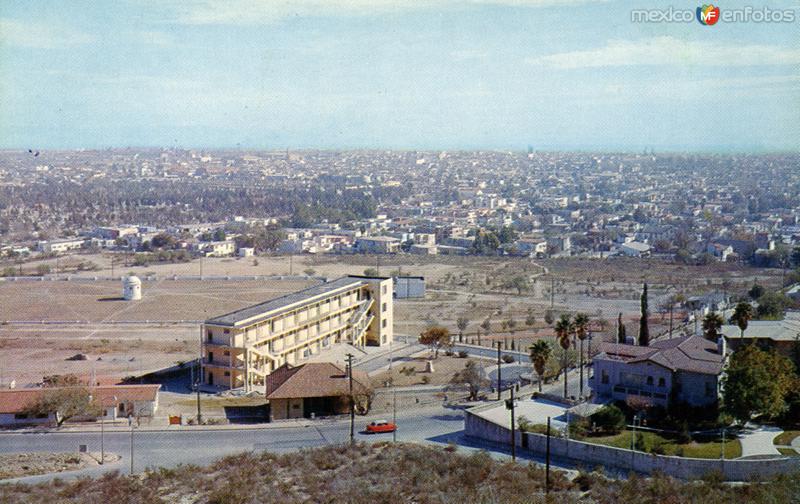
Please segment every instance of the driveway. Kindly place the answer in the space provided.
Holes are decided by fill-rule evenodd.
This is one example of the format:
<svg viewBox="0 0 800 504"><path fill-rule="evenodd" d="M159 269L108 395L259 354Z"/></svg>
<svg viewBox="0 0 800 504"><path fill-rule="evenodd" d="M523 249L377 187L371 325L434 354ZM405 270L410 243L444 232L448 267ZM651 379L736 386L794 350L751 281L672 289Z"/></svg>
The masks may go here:
<svg viewBox="0 0 800 504"><path fill-rule="evenodd" d="M781 455L773 443L774 438L784 431L778 427L766 426L755 426L748 424L741 434L740 441L742 449L742 457L770 455Z"/></svg>

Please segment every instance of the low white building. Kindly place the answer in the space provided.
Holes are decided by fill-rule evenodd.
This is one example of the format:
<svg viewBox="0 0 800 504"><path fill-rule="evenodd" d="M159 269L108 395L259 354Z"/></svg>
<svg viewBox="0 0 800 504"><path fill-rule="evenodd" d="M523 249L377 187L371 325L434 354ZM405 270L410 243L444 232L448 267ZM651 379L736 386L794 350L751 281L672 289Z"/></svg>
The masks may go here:
<svg viewBox="0 0 800 504"><path fill-rule="evenodd" d="M620 246L621 253L627 256L632 257L640 257L649 256L651 247L647 244L640 242L633 241L631 242L625 243Z"/></svg>
<svg viewBox="0 0 800 504"><path fill-rule="evenodd" d="M161 385L112 385L106 386L84 387L90 401L94 402L102 408L101 413L96 419L114 420L118 418L135 417L154 417L158 407L158 396ZM0 390L0 426L10 427L37 424L51 425L57 423L56 411L47 414L31 415L28 411L42 395L60 389L55 388L31 388ZM85 415L80 419L88 419Z"/></svg>
<svg viewBox="0 0 800 504"><path fill-rule="evenodd" d="M45 253L61 253L82 248L86 240L82 238L72 238L70 239L65 239L46 241L41 241L37 242L37 251Z"/></svg>

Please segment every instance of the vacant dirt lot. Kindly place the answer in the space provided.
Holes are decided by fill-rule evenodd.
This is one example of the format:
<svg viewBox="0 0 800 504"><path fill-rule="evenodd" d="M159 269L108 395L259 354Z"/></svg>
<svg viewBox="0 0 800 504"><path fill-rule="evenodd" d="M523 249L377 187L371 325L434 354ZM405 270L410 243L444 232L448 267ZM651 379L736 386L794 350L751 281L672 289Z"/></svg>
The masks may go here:
<svg viewBox="0 0 800 504"><path fill-rule="evenodd" d="M31 453L24 453L4 454L0 455L0 479L4 479L58 472L77 470L92 465L97 465L100 458L100 453L55 453L33 452ZM106 463L118 460L120 456L106 452L104 459Z"/></svg>
<svg viewBox="0 0 800 504"><path fill-rule="evenodd" d="M181 264L155 264L139 267L127 266L117 257L113 274L157 275L161 279L143 282L143 300L135 302L122 301L120 281L65 281L63 270L80 277L108 276L111 272L110 255L81 255L59 258L59 280L0 282L0 381L7 384L13 378L18 384L38 382L43 374L66 373L124 376L163 368L198 356L198 321L278 296L317 283L314 279L254 280L171 280L171 275L206 275L309 275L333 278L348 274L362 274L366 268L379 268L382 274L424 275L428 291L425 299L400 300L395 303L395 333L415 336L434 323L444 325L457 335L457 319L466 318L465 340L475 342L482 322L489 319L489 339L514 341L515 348L524 348L535 338L552 335L552 329L544 320L552 305L553 314L585 312L595 321L605 320L605 330L595 332L595 337L611 337L620 312L631 336L637 333L641 281L649 282L651 334L663 334L668 328L662 301L672 294L693 295L716 291L744 293L755 280L766 286L777 286L782 272L723 263L701 267L667 263L654 259L591 260L572 258L541 260L502 258L395 256L276 256L240 259L212 258ZM3 324L8 321L73 321L68 324ZM98 271L73 272L79 262L97 264ZM528 283L518 291L510 280L522 276ZM86 361L65 361L77 352L89 356ZM23 272L35 270L37 262L23 264ZM45 261L55 272L56 260ZM135 324L120 324L124 321L139 321Z"/></svg>

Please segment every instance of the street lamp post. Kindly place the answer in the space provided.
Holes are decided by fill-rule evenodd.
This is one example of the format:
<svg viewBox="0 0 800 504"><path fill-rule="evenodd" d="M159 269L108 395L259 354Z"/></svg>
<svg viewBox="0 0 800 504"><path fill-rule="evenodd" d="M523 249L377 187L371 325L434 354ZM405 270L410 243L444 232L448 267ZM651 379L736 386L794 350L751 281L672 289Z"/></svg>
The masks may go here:
<svg viewBox="0 0 800 504"><path fill-rule="evenodd" d="M348 364L349 390L350 395L349 399L350 405L350 440L351 446L354 442L354 429L355 411L355 407L353 393L353 359L354 355L350 353L346 354Z"/></svg>
<svg viewBox="0 0 800 504"><path fill-rule="evenodd" d="M130 474L132 475L134 471L134 435L133 416L129 416L128 418L130 429Z"/></svg>
<svg viewBox="0 0 800 504"><path fill-rule="evenodd" d="M100 465L104 465L104 420L106 415L106 411L104 402L101 398L100 402L101 410L101 454ZM113 398L114 405L116 405L117 398L115 395Z"/></svg>
<svg viewBox="0 0 800 504"><path fill-rule="evenodd" d="M498 377L497 398L498 402L501 398L501 386L502 382L501 375L501 342L497 340L497 367Z"/></svg>

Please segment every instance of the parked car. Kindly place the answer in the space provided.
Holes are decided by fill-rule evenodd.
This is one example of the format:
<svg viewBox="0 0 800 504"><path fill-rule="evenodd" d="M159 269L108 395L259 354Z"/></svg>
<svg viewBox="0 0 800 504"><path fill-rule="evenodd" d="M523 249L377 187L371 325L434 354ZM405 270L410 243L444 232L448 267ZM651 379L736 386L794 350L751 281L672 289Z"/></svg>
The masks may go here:
<svg viewBox="0 0 800 504"><path fill-rule="evenodd" d="M366 426L366 432L371 434L378 433L385 433L392 432L396 430L396 424L392 423L385 420L377 420L372 422Z"/></svg>

